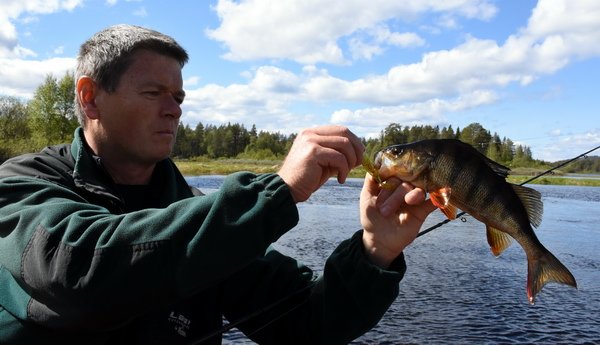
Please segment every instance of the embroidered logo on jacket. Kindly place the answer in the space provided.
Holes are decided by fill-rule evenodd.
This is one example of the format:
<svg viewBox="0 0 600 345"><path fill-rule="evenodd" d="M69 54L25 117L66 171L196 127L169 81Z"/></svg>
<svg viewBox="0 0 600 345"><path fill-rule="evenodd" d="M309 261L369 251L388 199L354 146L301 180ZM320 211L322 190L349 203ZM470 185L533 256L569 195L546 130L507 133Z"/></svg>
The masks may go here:
<svg viewBox="0 0 600 345"><path fill-rule="evenodd" d="M187 335L187 331L189 330L191 321L181 314L177 315L172 310L168 318L168 321L175 324L174 328L180 336L186 337Z"/></svg>

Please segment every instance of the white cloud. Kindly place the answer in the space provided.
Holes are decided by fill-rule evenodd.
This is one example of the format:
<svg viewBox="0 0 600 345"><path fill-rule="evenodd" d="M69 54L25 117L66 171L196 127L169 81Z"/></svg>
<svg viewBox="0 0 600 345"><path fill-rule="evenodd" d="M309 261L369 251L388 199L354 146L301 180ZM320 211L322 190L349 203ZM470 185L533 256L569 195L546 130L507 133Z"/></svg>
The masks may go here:
<svg viewBox="0 0 600 345"><path fill-rule="evenodd" d="M148 14L146 8L142 6L135 10L134 10L132 14L135 16L142 17L146 17Z"/></svg>
<svg viewBox="0 0 600 345"><path fill-rule="evenodd" d="M197 88L199 77L188 77L185 81L187 95L184 105L184 123L221 123L225 122L254 123L261 129L293 131L323 121L309 110L300 110L299 104L325 105L330 122L352 125L369 132L393 122L421 124L444 121L446 114L475 108L498 101L501 89L512 84L527 85L539 78L557 71L576 59L600 56L600 1L576 2L568 0L540 0L526 26L516 31L503 42L466 36L463 42L446 50L429 51L409 63L391 65L382 73L343 78L344 66L351 59L369 60L394 48L412 49L427 46L426 37L402 28L401 22L408 20L413 27L423 27L418 18L431 14L439 20L452 20L459 26L461 18L492 20L497 10L491 0L422 1L356 0L329 3L325 7L322 1L221 0L214 8L221 21L219 27L206 32L210 37L223 43L227 50L226 57L233 60L264 59L285 59L299 62L304 66L297 72L274 66L257 66L242 73L247 81L229 85L210 84ZM0 94L29 97L49 71L58 76L75 66L74 59L26 60L36 56L36 52L19 45L17 31L12 23L26 15L34 15L63 10L79 5L78 1L11 1L0 2ZM328 70L318 63L340 64ZM107 0L107 5L116 4L118 0ZM43 4L32 10L34 4Z"/></svg>
<svg viewBox="0 0 600 345"><path fill-rule="evenodd" d="M322 1L316 0L299 1L295 0L248 0L244 1L220 0L214 8L222 22L218 28L206 31L207 36L215 40L223 42L228 49L225 58L233 60L246 60L267 58L290 59L303 64L311 64L322 62L337 64L347 64L347 59L338 43L341 38L352 40L352 35L358 31L376 27L390 19L410 19L427 12L449 12L466 17L487 20L495 15L497 9L487 0L426 1L352 0L340 2L330 2L324 6ZM401 36L394 38L401 41L415 41L413 36Z"/></svg>
<svg viewBox="0 0 600 345"><path fill-rule="evenodd" d="M0 3L0 94L19 97L27 99L31 97L41 81L50 73L58 77L62 76L66 71L74 68L75 62L74 58L55 58L43 60L26 60L37 57L37 53L26 47L21 46L18 41L18 34L13 22L17 20L24 22L33 22L36 15L47 14L62 11L71 11L82 4L82 0L5 0ZM60 47L55 50L56 55L60 53Z"/></svg>
<svg viewBox="0 0 600 345"><path fill-rule="evenodd" d="M64 46L60 46L58 47L53 50L53 54L58 55L60 55L64 53Z"/></svg>
<svg viewBox="0 0 600 345"><path fill-rule="evenodd" d="M255 90L264 91L271 93L286 94L299 92L301 79L293 73L273 66L264 66L257 69L253 80L251 81L249 86Z"/></svg>
<svg viewBox="0 0 600 345"><path fill-rule="evenodd" d="M549 135L555 137L560 136L562 133L561 129L555 129L551 131L550 131Z"/></svg>
<svg viewBox="0 0 600 345"><path fill-rule="evenodd" d="M298 124L296 128L307 126L309 119L313 119L312 114L291 114L289 110L296 102L313 102L319 104L338 101L351 101L356 103L387 104L395 105L374 106L355 110L342 109L334 112L329 122L346 125L371 131L384 127L391 122L414 123L439 122L445 114L464 110L496 102L498 98L494 91L478 90L449 99L434 98L420 102L391 102L385 101L378 103L374 96L379 90L369 90L373 87L386 88L373 82L366 86L359 81L349 82L329 76L326 71L312 66L306 67L300 75L272 66L266 66L255 70L254 74L247 84L234 84L225 87L213 84L187 92L184 108L187 110L184 116L185 122L195 123L199 121L211 123L238 122L247 124L260 122L260 128L267 129L273 127L290 127L290 120ZM363 94L367 89L370 94Z"/></svg>
<svg viewBox="0 0 600 345"><path fill-rule="evenodd" d="M287 108L290 100L273 90L265 90L261 89L260 77L252 83L247 85L235 84L225 87L214 84L210 84L198 89L186 91L186 99L183 105L183 122L194 124L201 122L205 124L217 124L230 122L243 124L249 128L253 123L262 130L275 131L286 133L299 132L297 131L315 122L315 118L309 114L293 114Z"/></svg>
<svg viewBox="0 0 600 345"><path fill-rule="evenodd" d="M404 125L413 125L439 123L443 121L443 116L449 112L455 112L478 107L496 102L498 98L492 91L478 91L470 94L466 94L456 98L448 100L435 98L422 102L415 102L401 105L380 107L364 108L353 111L346 109L339 110L333 113L331 117L331 123L347 125L356 128L360 128L365 132L372 132L385 127L391 123L400 123Z"/></svg>
<svg viewBox="0 0 600 345"><path fill-rule="evenodd" d="M371 60L373 56L377 55L381 55L385 50L380 46L381 45L368 43L363 40L354 37L350 39L348 43L350 52L353 59L356 60L362 59L367 60Z"/></svg>
<svg viewBox="0 0 600 345"><path fill-rule="evenodd" d="M433 51L425 54L420 62L392 67L386 74L371 76L350 81L340 80L325 74L308 82L307 88L315 95L322 93L324 97L332 97L343 100L364 102L369 104L392 105L402 102L423 101L429 99L451 97L493 87L504 87L511 83L526 85L543 75L551 74L567 65L572 58L589 56L599 45L590 42L600 42L600 29L591 30L600 25L600 19L593 23L582 23L583 27L563 26L567 31L552 31L552 35L547 37L538 35L540 31L533 20L520 34L510 36L501 46L494 40L486 40L470 37L463 43L450 50ZM573 17L568 13L555 12L556 21L562 22L563 17ZM545 9L547 1L541 1L539 5ZM545 20L551 20L552 16L546 15ZM593 55L600 56L599 50ZM596 48L588 48L589 44Z"/></svg>
<svg viewBox="0 0 600 345"><path fill-rule="evenodd" d="M541 148L532 154L535 158L551 162L573 158L592 149L600 144L600 128L593 128L586 132L570 134L562 136L559 140L554 140L550 143L541 147ZM597 155L599 151L595 151L592 155Z"/></svg>
<svg viewBox="0 0 600 345"><path fill-rule="evenodd" d="M40 14L48 14L64 10L71 11L82 3L82 0L4 0L0 4L0 57L11 57L20 58L28 56L32 56L35 54L29 49L19 45L17 32L15 27L13 21L19 18L23 13L28 13L27 21L33 20L31 15Z"/></svg>
<svg viewBox="0 0 600 345"><path fill-rule="evenodd" d="M198 85L199 81L200 81L200 77L196 76L193 76L186 78L183 82L184 87L190 87Z"/></svg>
<svg viewBox="0 0 600 345"><path fill-rule="evenodd" d="M393 33L389 32L385 35L384 39L388 44L396 46L405 47L423 46L425 44L425 40L418 35L414 33Z"/></svg>
<svg viewBox="0 0 600 345"><path fill-rule="evenodd" d="M328 71L310 64L298 75L273 67L260 67L248 84L228 87L228 92L241 88L245 96L263 100L268 98L284 104L306 101L323 102L351 102L358 105L356 110L340 110L334 114L331 121L357 124L367 118L363 114L378 114L382 124L390 120L383 112L402 114L408 120L416 113L423 115L438 106L436 114L457 111L461 107L453 107L459 98L464 106L466 97L488 95L487 99L472 102L472 107L496 101L495 93L488 91L514 84L527 85L544 75L551 74L564 67L575 57L600 56L600 46L591 42L600 42L600 23L597 2L589 3L589 11L582 8L584 3L579 2L577 8L568 0L540 0L527 26L507 38L504 42L470 37L452 49L427 52L418 62L393 66L384 74L366 76L348 80L330 75ZM448 18L459 16L488 20L496 14L496 8L486 1L438 2L403 2L401 6L394 2L374 2L348 1L342 6L325 6L316 11L317 3L312 1L297 2L291 7L289 0L270 2L259 0L236 2L221 0L215 8L222 21L220 27L208 32L209 36L224 42L229 49L227 57L232 59L277 58L295 60L302 63L317 62L343 63L346 58L337 42L344 37L348 37L348 47L354 59L369 59L384 52L386 47L395 44L406 46L424 45L424 40L415 34L392 32L385 22L391 15L400 18L425 12L440 12ZM582 22L564 19L577 17L581 13L587 13ZM230 94L225 101L230 104L236 98ZM287 91L278 93L273 90Z"/></svg>
<svg viewBox="0 0 600 345"><path fill-rule="evenodd" d="M507 38L504 42L470 37L452 49L432 51L423 55L420 61L391 67L386 73L347 80L332 75L325 69L312 65L305 66L299 75L273 66L265 66L256 69L246 85L239 84L222 87L213 86L200 91L212 103L201 109L208 109L204 115L220 114L220 119L250 119L252 114L263 113L271 120L277 122L288 115L287 110L299 102L310 102L334 104L338 102L350 102L355 106L352 110L341 106L331 117L331 122L361 127L367 130L394 122L408 123L412 121L437 122L449 113L473 108L497 102L499 98L496 91L511 84L527 85L541 76L554 73L565 66L575 57L584 57L590 54L589 42L600 41L600 30L592 30L598 23L584 20L581 27L571 23L563 24L565 17L574 17L569 13L561 12L557 1L541 0L527 26ZM359 32L364 36L356 36L350 42L356 52L361 51L364 58L380 53L380 43L395 36L385 25L372 22L370 27ZM220 1L219 6L230 6L219 13L226 15L219 29L232 28L225 22L237 16L228 16L244 5L249 12L255 6L266 4L258 1L235 3ZM545 21L555 21L561 30L542 29L534 14L543 10ZM268 35L271 41L281 43L276 36ZM470 15L476 15L477 11L464 11ZM309 42L327 42L317 38ZM301 55L286 55L292 59ZM227 107L227 111L223 111L217 107ZM371 46L364 37L371 39ZM595 11L596 4L589 11ZM237 54L233 48L230 54ZM279 49L285 50L286 44Z"/></svg>
<svg viewBox="0 0 600 345"><path fill-rule="evenodd" d="M404 48L422 46L425 44L425 40L415 33L409 32L399 33L401 32L392 32L388 26L384 25L378 25L378 26L366 29L362 33L358 32L348 40L349 49L353 60L364 59L369 60L375 55L380 55L384 53L387 46L395 46Z"/></svg>
<svg viewBox="0 0 600 345"><path fill-rule="evenodd" d="M0 95L7 95L21 97L27 99L32 97L35 90L48 74L51 73L60 79L68 70L73 70L75 66L75 58L55 58L39 61L0 58Z"/></svg>

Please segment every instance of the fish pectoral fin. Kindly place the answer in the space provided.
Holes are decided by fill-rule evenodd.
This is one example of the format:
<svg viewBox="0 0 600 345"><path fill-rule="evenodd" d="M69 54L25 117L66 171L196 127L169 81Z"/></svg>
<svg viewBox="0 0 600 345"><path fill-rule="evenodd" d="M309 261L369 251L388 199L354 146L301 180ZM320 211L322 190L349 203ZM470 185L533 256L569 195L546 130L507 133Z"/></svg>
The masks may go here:
<svg viewBox="0 0 600 345"><path fill-rule="evenodd" d="M430 192L430 198L433 204L441 210L447 217L447 218L452 220L456 219L457 209L455 206L450 203L451 188L445 187L436 191Z"/></svg>
<svg viewBox="0 0 600 345"><path fill-rule="evenodd" d="M486 230L488 243L492 252L494 256L500 255L504 250L510 246L512 239L509 235L491 226L486 226Z"/></svg>
<svg viewBox="0 0 600 345"><path fill-rule="evenodd" d="M442 208L441 206L440 209L444 214L445 214L448 219L452 220L456 219L457 212L457 208L453 205L449 204L448 205Z"/></svg>

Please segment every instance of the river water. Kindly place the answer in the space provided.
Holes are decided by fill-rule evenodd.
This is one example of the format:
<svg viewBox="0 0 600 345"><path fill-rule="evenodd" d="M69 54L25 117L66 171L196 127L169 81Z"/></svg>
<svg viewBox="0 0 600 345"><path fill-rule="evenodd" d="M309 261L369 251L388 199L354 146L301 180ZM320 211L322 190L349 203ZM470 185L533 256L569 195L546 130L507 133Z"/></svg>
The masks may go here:
<svg viewBox="0 0 600 345"><path fill-rule="evenodd" d="M547 284L537 296L535 306L528 303L525 289L527 269L524 252L516 242L498 258L492 255L487 244L484 225L467 215L418 238L405 251L408 270L400 285L400 295L376 327L351 344L600 344L600 187L529 185L541 192L544 205L544 214L542 222L536 233L541 242L570 269L578 282L578 289L556 284ZM340 241L350 237L360 226L358 215L358 202L362 179L349 179L343 186L331 179L306 202L299 204L300 223L274 245L281 251L300 260L317 272L321 272L326 259ZM188 177L188 182L206 192L216 191L224 178L220 176ZM224 334L223 344L254 344L237 331ZM443 220L442 212L434 211L425 222L424 229Z"/></svg>

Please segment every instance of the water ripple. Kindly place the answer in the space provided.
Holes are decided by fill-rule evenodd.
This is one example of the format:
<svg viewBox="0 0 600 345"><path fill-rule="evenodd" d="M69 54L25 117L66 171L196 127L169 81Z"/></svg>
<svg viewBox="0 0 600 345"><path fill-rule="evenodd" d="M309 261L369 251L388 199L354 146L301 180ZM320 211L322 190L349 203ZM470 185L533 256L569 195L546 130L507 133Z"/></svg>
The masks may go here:
<svg viewBox="0 0 600 345"><path fill-rule="evenodd" d="M358 345L383 344L581 344L600 344L600 255L598 255L600 187L532 186L542 192L545 207L543 223L536 232L541 241L571 270L578 282L578 290L558 284L549 284L539 293L533 306L528 303L526 293L526 260L522 249L515 243L498 258L493 257L487 245L484 225L469 217L465 218L466 222L452 222L416 240L405 252L408 270L400 285L400 294L376 327L352 343ZM282 237L276 245L278 249L303 261L320 273L326 259L340 241L350 236L359 228L357 203L361 182L351 181L342 187L331 181L308 202L299 205L301 221L297 227ZM238 333L232 332L224 336L223 344L253 344ZM440 212L434 212L427 220L426 227L438 222L444 218ZM201 188L203 183L194 180Z"/></svg>

